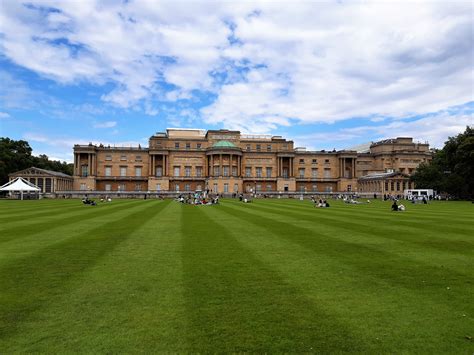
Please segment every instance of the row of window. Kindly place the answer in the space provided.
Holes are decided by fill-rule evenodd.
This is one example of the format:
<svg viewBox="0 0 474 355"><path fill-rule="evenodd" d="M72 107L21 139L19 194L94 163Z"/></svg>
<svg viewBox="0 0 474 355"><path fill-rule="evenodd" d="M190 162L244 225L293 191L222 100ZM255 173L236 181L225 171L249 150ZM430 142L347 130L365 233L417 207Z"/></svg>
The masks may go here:
<svg viewBox="0 0 474 355"><path fill-rule="evenodd" d="M299 158L299 164L303 164L305 163L305 159L301 158L300 160ZM318 164L318 163L317 159L312 159L312 164ZM329 159L325 159L324 163L327 164L331 163L330 162L330 160Z"/></svg>
<svg viewBox="0 0 474 355"><path fill-rule="evenodd" d="M128 176L127 173L127 167L125 166L121 166L119 169L120 174L118 175L122 177ZM135 175L133 176L140 177L142 176L142 167L135 167ZM105 176L112 176L112 167L110 166L106 166L105 169Z"/></svg>
<svg viewBox="0 0 474 355"><path fill-rule="evenodd" d="M272 151L272 145L270 144L264 145L260 144L256 144L255 147L255 151L264 151L264 149L268 152ZM184 146L184 148L188 150L193 148L191 144L192 143L186 142ZM245 150L248 151L252 151L252 145L250 144L246 144ZM201 143L196 143L195 148L195 149L199 150L203 148ZM181 143L179 142L175 142L175 149L180 149L181 145ZM284 144L282 147L283 151L288 149L288 145ZM157 145L160 146L160 142L158 142Z"/></svg>
<svg viewBox="0 0 474 355"><path fill-rule="evenodd" d="M127 155L124 154L120 156L120 161L127 161ZM142 161L142 156L140 155L136 155L135 157L135 161ZM112 161L112 155L106 155L105 158L106 161Z"/></svg>

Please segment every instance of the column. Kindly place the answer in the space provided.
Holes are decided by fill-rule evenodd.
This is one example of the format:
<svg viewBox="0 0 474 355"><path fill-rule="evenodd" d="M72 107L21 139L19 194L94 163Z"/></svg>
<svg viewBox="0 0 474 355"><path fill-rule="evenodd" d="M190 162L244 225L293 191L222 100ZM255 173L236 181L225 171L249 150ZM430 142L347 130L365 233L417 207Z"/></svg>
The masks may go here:
<svg viewBox="0 0 474 355"><path fill-rule="evenodd" d="M352 178L356 178L356 160L354 157L352 160L352 167L353 165L352 174Z"/></svg>
<svg viewBox="0 0 474 355"><path fill-rule="evenodd" d="M234 155L230 154L229 161L229 175L232 176L233 176L233 156Z"/></svg>
<svg viewBox="0 0 474 355"><path fill-rule="evenodd" d="M78 172L79 166L78 168L79 162L79 157L77 153L75 153L74 156L74 174L72 175L79 175Z"/></svg>
<svg viewBox="0 0 474 355"><path fill-rule="evenodd" d="M223 164L222 159L223 155L221 153L219 156L219 167L220 165L219 172L219 176L223 176Z"/></svg>
<svg viewBox="0 0 474 355"><path fill-rule="evenodd" d="M210 158L210 172L209 176L213 177L214 175L214 157L211 153Z"/></svg>

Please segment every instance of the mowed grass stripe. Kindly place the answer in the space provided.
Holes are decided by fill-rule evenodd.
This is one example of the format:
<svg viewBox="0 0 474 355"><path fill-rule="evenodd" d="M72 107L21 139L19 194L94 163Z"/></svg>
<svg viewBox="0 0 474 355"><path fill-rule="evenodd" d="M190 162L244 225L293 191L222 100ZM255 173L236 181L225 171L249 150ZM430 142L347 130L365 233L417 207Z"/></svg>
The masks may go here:
<svg viewBox="0 0 474 355"><path fill-rule="evenodd" d="M473 321L462 314L472 314L474 309L469 296L474 291L471 278L467 276L460 278L446 270L432 273L432 267L394 256L388 253L371 248L364 250L361 246L353 245L329 238L320 233L314 233L289 222L283 215L270 218L255 212L250 205L241 205L242 210L222 206L219 210L238 219L252 237L256 239L269 239L268 235L299 245L313 255L314 262L324 265L326 276L322 278L326 284L318 284L314 290L319 293L328 288L330 297L337 298L338 291L345 290L348 294L341 295L341 300L346 305L337 305L349 315L368 316L372 321L371 327L362 320L358 326L365 335L367 343L376 348L382 344L375 337L391 337L394 341L384 339L385 351L403 344L409 349L417 349L423 351L432 346L433 351L449 351L454 346L468 349L463 333L469 334ZM320 276L319 268L315 271L303 263L300 268L293 268L293 274L303 273L300 284L307 288ZM277 257L281 256L281 268L287 269L300 261L299 256L292 260L290 256L292 248L277 251ZM350 288L346 289L337 282L340 279L349 283ZM278 242L269 240L266 247L273 248ZM359 294L360 300L355 296L355 301L347 302L353 294ZM265 229L250 234L258 226ZM368 307L362 307L366 304L374 307L373 311ZM358 307L361 311L354 311L354 306ZM277 259L272 266L279 265ZM243 235L244 231L240 230L238 234ZM254 245L260 243L249 241ZM431 313L437 308L436 314ZM449 283L450 289L445 288ZM272 258L265 254L265 258ZM262 248L261 253L266 253Z"/></svg>
<svg viewBox="0 0 474 355"><path fill-rule="evenodd" d="M268 352L304 352L314 351L327 352L333 349L334 344L338 344L340 351L362 351L363 347L359 340L353 337L350 330L319 308L303 294L286 282L277 274L257 259L232 236L228 229L210 219L204 209L219 209L223 206L190 206L183 205L182 210L184 246L183 255L186 300L189 317L189 325L185 332L190 352L241 352L245 351Z"/></svg>
<svg viewBox="0 0 474 355"><path fill-rule="evenodd" d="M98 224L94 229L41 250L27 258L18 260L9 265L3 265L0 269L0 329L0 344L0 348L5 349L9 335L21 330L21 324L28 321L30 317L46 303L50 303L52 298L61 296L70 281L94 265L107 254L112 252L118 245L130 237L131 233L140 226L143 218L151 218L157 214L166 206L168 202L154 202L150 202L135 206L134 209L117 211L115 220L102 224Z"/></svg>
<svg viewBox="0 0 474 355"><path fill-rule="evenodd" d="M53 230L56 228L62 228L68 225L73 225L79 222L96 218L99 216L105 216L109 214L113 214L117 211L123 210L142 203L141 199L128 201L114 204L97 206L81 205L82 208L79 213L76 211L68 211L63 214L54 214L37 220L35 219L15 222L7 225L0 228L0 243L9 241L13 239L17 239L19 236L26 237L48 230Z"/></svg>
<svg viewBox="0 0 474 355"><path fill-rule="evenodd" d="M361 273L376 277L382 281L417 292L422 292L419 279L430 280L429 285L433 287L439 287L439 290L445 290L448 285L462 287L472 279L468 270L458 271L446 268L442 265L433 265L406 257L381 248L380 244L369 244L351 241L353 232L344 227L344 223L333 221L330 225L314 224L318 228L303 227L297 218L282 214L270 216L265 212L257 212L249 206L222 205L221 210L230 213L238 213L239 218L254 225L263 225L270 232L282 238L287 238L292 241L312 250L313 252L332 257L353 267L358 268ZM439 299L443 302L455 298L462 302L467 302L466 293L438 294L434 293L430 296Z"/></svg>
<svg viewBox="0 0 474 355"><path fill-rule="evenodd" d="M79 200L48 200L42 199L44 200L18 201L0 200L0 216L5 217L9 217L25 213L36 213L39 209L44 210L55 209L59 207L66 207L71 206L71 201L81 201Z"/></svg>
<svg viewBox="0 0 474 355"><path fill-rule="evenodd" d="M267 204L263 204L254 203L253 209L270 213L282 214L303 221L307 221L312 223L333 224L350 231L354 236L359 235L365 235L370 232L370 237L373 241L373 234L376 234L378 238L390 239L396 241L413 244L417 246L421 249L432 248L444 252L449 251L453 253L465 255L469 253L474 256L474 241L467 240L466 236L474 232L474 228L465 224L461 227L457 228L448 226L442 227L436 224L431 224L421 221L417 218L408 214L398 214L396 224L389 218L393 217L393 213L386 211L371 211L370 216L370 223L367 223L367 213L363 214L352 214L348 211L341 212L336 209L318 209L311 207L295 211L291 208L282 208ZM452 230L450 234L447 234L439 235L440 229L447 230ZM355 207L356 208L360 206L347 206L347 208ZM444 235L449 235L448 239ZM234 201L232 205L236 205Z"/></svg>
<svg viewBox="0 0 474 355"><path fill-rule="evenodd" d="M161 205L142 203L147 205L149 209L161 209L155 216L141 215L136 217L141 223L137 229L133 230L128 238L116 246L112 252L106 254L95 264L69 281L68 286L61 295L44 304L27 323L22 324L21 331L9 337L9 343L17 343L16 348L29 352L70 353L79 350L83 353L132 353L143 352L184 351L186 347L183 335L187 319L183 296L180 226L180 206L167 201L164 209ZM26 332L29 336L23 337Z"/></svg>

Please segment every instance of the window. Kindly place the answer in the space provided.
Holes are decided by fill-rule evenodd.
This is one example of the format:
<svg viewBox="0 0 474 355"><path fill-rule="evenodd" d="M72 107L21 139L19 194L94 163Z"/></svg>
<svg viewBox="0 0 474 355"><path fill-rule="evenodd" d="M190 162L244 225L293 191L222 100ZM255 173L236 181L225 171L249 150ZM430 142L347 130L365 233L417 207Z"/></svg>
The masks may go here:
<svg viewBox="0 0 474 355"><path fill-rule="evenodd" d="M110 166L106 166L105 169L105 176L111 176L112 174L112 167Z"/></svg>
<svg viewBox="0 0 474 355"><path fill-rule="evenodd" d="M190 191L191 190L190 185L191 184L185 184L185 191Z"/></svg>
<svg viewBox="0 0 474 355"><path fill-rule="evenodd" d="M229 185L230 184L226 183L224 185L224 193L228 193L229 191Z"/></svg>
<svg viewBox="0 0 474 355"><path fill-rule="evenodd" d="M201 143L197 143L197 145L196 146L199 151L201 148Z"/></svg>
<svg viewBox="0 0 474 355"><path fill-rule="evenodd" d="M262 176L262 167L256 167L256 177L261 178Z"/></svg>
<svg viewBox="0 0 474 355"><path fill-rule="evenodd" d="M267 151L269 151L269 153L272 149L272 147L269 143L267 146Z"/></svg>
<svg viewBox="0 0 474 355"><path fill-rule="evenodd" d="M259 144L256 145L256 150L259 151L261 151L261 145Z"/></svg>
<svg viewBox="0 0 474 355"><path fill-rule="evenodd" d="M238 184L234 184L234 192L237 193L238 191Z"/></svg>
<svg viewBox="0 0 474 355"><path fill-rule="evenodd" d="M201 185L197 185L196 188L197 191L201 191L202 190L202 186Z"/></svg>
<svg viewBox="0 0 474 355"><path fill-rule="evenodd" d="M237 167L233 166L235 167L232 167L232 176L237 176Z"/></svg>
<svg viewBox="0 0 474 355"><path fill-rule="evenodd" d="M180 168L179 166L175 166L174 169L174 175L175 177L179 177L180 175Z"/></svg>
<svg viewBox="0 0 474 355"><path fill-rule="evenodd" d="M330 178L331 176L331 170L330 168L326 168L325 170L324 168L324 178Z"/></svg>
<svg viewBox="0 0 474 355"><path fill-rule="evenodd" d="M229 168L228 166L224 166L223 169L223 176L228 177L229 175Z"/></svg>
<svg viewBox="0 0 474 355"><path fill-rule="evenodd" d="M304 159L299 159L299 164L304 164Z"/></svg>
<svg viewBox="0 0 474 355"><path fill-rule="evenodd" d="M317 168L312 168L311 170L311 174L312 178L317 178L317 174L318 170Z"/></svg>
<svg viewBox="0 0 474 355"><path fill-rule="evenodd" d="M317 159L312 159L312 164L317 164Z"/></svg>
<svg viewBox="0 0 474 355"><path fill-rule="evenodd" d="M191 147L191 144L190 143L186 143L186 148L188 151Z"/></svg>
<svg viewBox="0 0 474 355"><path fill-rule="evenodd" d="M142 175L142 168L140 167L135 167L135 176L137 177L141 177Z"/></svg>
<svg viewBox="0 0 474 355"><path fill-rule="evenodd" d="M406 188L406 181L403 181L403 190L407 189Z"/></svg>
<svg viewBox="0 0 474 355"><path fill-rule="evenodd" d="M112 155L106 155L105 160L107 161L111 161L112 159Z"/></svg>
<svg viewBox="0 0 474 355"><path fill-rule="evenodd" d="M271 184L267 184L266 187L266 191L272 191L272 185Z"/></svg>
<svg viewBox="0 0 474 355"><path fill-rule="evenodd" d="M396 184L396 190L399 191L400 191L400 182L397 181Z"/></svg>
<svg viewBox="0 0 474 355"><path fill-rule="evenodd" d="M299 176L300 178L304 178L305 176L305 168L300 168L299 171Z"/></svg>
<svg viewBox="0 0 474 355"><path fill-rule="evenodd" d="M385 190L388 190L388 182L385 182Z"/></svg>
<svg viewBox="0 0 474 355"><path fill-rule="evenodd" d="M124 184L119 184L118 187L118 191L126 191L126 185Z"/></svg>
<svg viewBox="0 0 474 355"><path fill-rule="evenodd" d="M161 184L157 183L159 184L156 184L156 191L161 191Z"/></svg>
<svg viewBox="0 0 474 355"><path fill-rule="evenodd" d="M247 177L251 177L251 167L246 167L245 170L245 176Z"/></svg>
<svg viewBox="0 0 474 355"><path fill-rule="evenodd" d="M179 144L177 141L175 144L175 149L179 149Z"/></svg>
<svg viewBox="0 0 474 355"><path fill-rule="evenodd" d="M191 177L191 166L186 166L185 169L185 176L187 177Z"/></svg>
<svg viewBox="0 0 474 355"><path fill-rule="evenodd" d="M135 185L135 191L141 191L142 189L141 185L142 184L138 183L136 184Z"/></svg>
<svg viewBox="0 0 474 355"><path fill-rule="evenodd" d="M289 168L285 167L283 169L283 176L284 178L288 178L288 169Z"/></svg>
<svg viewBox="0 0 474 355"><path fill-rule="evenodd" d="M220 168L219 166L215 166L214 169L214 176L220 176Z"/></svg>
<svg viewBox="0 0 474 355"><path fill-rule="evenodd" d="M120 160L122 161L126 161L127 160L127 156L125 155L121 155Z"/></svg>
<svg viewBox="0 0 474 355"><path fill-rule="evenodd" d="M288 144L283 144L282 148L283 150L287 150L288 148ZM287 191L286 189L285 191Z"/></svg>
<svg viewBox="0 0 474 355"><path fill-rule="evenodd" d="M136 155L135 160L137 162L141 162L142 160L142 156L140 155Z"/></svg>
<svg viewBox="0 0 474 355"><path fill-rule="evenodd" d="M257 184L256 187L256 192L261 192L262 190L262 185L261 184Z"/></svg>
<svg viewBox="0 0 474 355"><path fill-rule="evenodd" d="M325 164L329 164L329 159L325 159Z"/></svg>
<svg viewBox="0 0 474 355"><path fill-rule="evenodd" d="M179 184L175 184L175 191L178 192L180 191L180 187Z"/></svg>
<svg viewBox="0 0 474 355"><path fill-rule="evenodd" d="M284 190L285 192L289 191L289 188L288 184L285 184L284 186Z"/></svg>
<svg viewBox="0 0 474 355"><path fill-rule="evenodd" d="M300 192L303 193L306 191L306 187L303 185L302 184L299 188Z"/></svg>
<svg viewBox="0 0 474 355"><path fill-rule="evenodd" d="M111 184L105 184L105 191L111 191Z"/></svg>
<svg viewBox="0 0 474 355"><path fill-rule="evenodd" d="M196 175L197 177L201 177L202 175L202 167L196 167Z"/></svg>
<svg viewBox="0 0 474 355"><path fill-rule="evenodd" d="M127 167L123 166L121 166L120 169L120 176L123 177L127 176Z"/></svg>
<svg viewBox="0 0 474 355"><path fill-rule="evenodd" d="M215 183L213 185L213 193L218 193L218 185L219 184Z"/></svg>
<svg viewBox="0 0 474 355"><path fill-rule="evenodd" d="M267 167L266 170L266 177L272 177L272 169L271 167Z"/></svg>
<svg viewBox="0 0 474 355"><path fill-rule="evenodd" d="M87 177L88 175L88 165L82 165L81 168L81 173L82 177Z"/></svg>
<svg viewBox="0 0 474 355"><path fill-rule="evenodd" d="M156 175L157 177L161 177L163 174L163 170L162 166L157 166L156 169Z"/></svg>
<svg viewBox="0 0 474 355"><path fill-rule="evenodd" d="M81 183L80 186L80 190L84 191L84 190L88 189L87 188L85 183Z"/></svg>
<svg viewBox="0 0 474 355"><path fill-rule="evenodd" d="M317 192L318 190L317 189L317 185L313 184L315 185L312 185L312 192Z"/></svg>
<svg viewBox="0 0 474 355"><path fill-rule="evenodd" d="M392 180L390 183L390 190L393 191L394 191L394 183Z"/></svg>

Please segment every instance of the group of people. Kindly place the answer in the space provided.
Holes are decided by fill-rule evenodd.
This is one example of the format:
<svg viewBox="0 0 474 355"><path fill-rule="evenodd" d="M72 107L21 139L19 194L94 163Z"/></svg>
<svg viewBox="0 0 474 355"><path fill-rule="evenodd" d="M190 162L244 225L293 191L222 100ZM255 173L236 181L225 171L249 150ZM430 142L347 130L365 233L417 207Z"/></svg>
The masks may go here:
<svg viewBox="0 0 474 355"><path fill-rule="evenodd" d="M252 200L249 198L245 197L243 193L240 193L239 196L239 201L245 203L250 203Z"/></svg>
<svg viewBox="0 0 474 355"><path fill-rule="evenodd" d="M220 195L218 193L214 196L210 195L206 192L203 193L197 192L193 194L183 195L182 194L178 196L177 201L184 204L201 205L211 205L218 204L219 202Z"/></svg>
<svg viewBox="0 0 474 355"><path fill-rule="evenodd" d="M330 207L329 202L328 204L327 200L320 199L318 200L312 196L311 199L311 200L314 204L314 207L326 208Z"/></svg>
<svg viewBox="0 0 474 355"><path fill-rule="evenodd" d="M82 203L86 205L96 206L98 204L93 200L89 199L86 195L82 200Z"/></svg>
<svg viewBox="0 0 474 355"><path fill-rule="evenodd" d="M392 205L391 207L392 211L405 211L405 206L402 204L399 205L397 204L397 200L394 200Z"/></svg>

